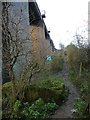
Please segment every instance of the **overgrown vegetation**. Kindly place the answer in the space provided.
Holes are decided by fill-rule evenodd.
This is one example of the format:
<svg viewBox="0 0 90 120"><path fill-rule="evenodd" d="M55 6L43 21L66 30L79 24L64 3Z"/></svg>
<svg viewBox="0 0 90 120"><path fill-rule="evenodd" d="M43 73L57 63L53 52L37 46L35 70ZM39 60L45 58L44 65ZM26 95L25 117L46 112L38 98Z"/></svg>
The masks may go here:
<svg viewBox="0 0 90 120"><path fill-rule="evenodd" d="M67 98L68 94L68 90L65 86L63 81L62 78L61 79L59 75L51 75L53 76L49 76L49 77L45 79L46 78L33 82L33 84L40 87L40 88L44 88L50 90L54 92L54 90L57 94L61 94L62 97L61 98L63 100ZM60 104L60 101L60 99L57 100L59 100L59 101L55 100L58 102L56 103ZM56 99L58 98L57 97L59 97L58 95L55 99Z"/></svg>
<svg viewBox="0 0 90 120"><path fill-rule="evenodd" d="M52 60L50 64L51 66L51 71L54 73L56 73L60 72L63 68L64 59L62 55L58 54L57 54L55 55L54 55Z"/></svg>
<svg viewBox="0 0 90 120"><path fill-rule="evenodd" d="M75 44L71 44L66 48L67 54L67 62L69 70L68 75L69 80L70 80L75 84L78 89L79 93L80 91L81 99L76 101L75 106L75 107L77 110L78 116L83 117L84 117L85 114L88 114L89 116L90 112L90 108L88 106L90 105L89 100L89 93L90 95L89 91L90 73L90 59L89 55L90 47L89 43L87 44L86 44L82 41L84 41L84 38L80 35L77 34L75 37L76 37L76 41L75 41L76 43Z"/></svg>
<svg viewBox="0 0 90 120"><path fill-rule="evenodd" d="M85 117L83 118L87 117L88 113L87 111L88 109L87 110L88 103L83 100L79 98L79 99L76 100L74 104L74 109L75 107L77 116L82 117L80 118Z"/></svg>
<svg viewBox="0 0 90 120"><path fill-rule="evenodd" d="M51 55L52 56L52 60L50 61L46 61L45 64L40 66L40 72L38 74L34 75L33 81L34 80L47 79L48 76L48 78L55 74L57 74L63 69L64 59L64 55L63 57L64 52L62 51L60 51L56 53Z"/></svg>
<svg viewBox="0 0 90 120"><path fill-rule="evenodd" d="M38 119L43 119L49 117L50 114L55 111L58 107L58 105L54 102L50 102L46 103L43 101L44 100L40 98L37 100L32 104L31 105L27 102L22 104L21 101L17 100L13 106L13 111L11 115L11 118L14 119L23 119L27 120L30 119L31 120L36 119L40 120Z"/></svg>
<svg viewBox="0 0 90 120"><path fill-rule="evenodd" d="M29 119L31 115L31 117L36 118L46 117L53 112L55 106L60 105L64 102L68 95L68 90L66 89L62 79L61 77L56 74L61 70L62 70L64 61L62 55L61 56L57 54L56 57L54 54L53 56L53 60L50 62L45 63L45 66L40 66L36 63L33 64L32 61L30 61L31 63L25 66L24 70L21 75L20 78L20 80L15 80L13 84L12 81L4 84L2 88L3 92L2 91L3 99L3 118L8 118L8 119L12 117L12 119L20 118L24 117L25 119ZM40 112L39 109L37 110L30 109L31 106L31 109L36 100L38 100L40 98L45 102L43 107L45 107L45 109L45 113L38 113ZM28 107L26 109L26 106L24 104L28 103ZM13 86L14 84L14 93L13 90ZM24 111L23 115L22 117L22 113ZM46 109L50 109L48 111ZM55 73L56 75L53 74ZM29 111L28 113L26 112ZM24 115L27 114L29 115ZM31 112L32 110L32 114ZM12 97L13 96L15 97ZM43 109L44 111L44 108ZM41 110L42 112L42 109Z"/></svg>
<svg viewBox="0 0 90 120"><path fill-rule="evenodd" d="M13 103L12 94L11 87L12 89L12 83L10 82L3 85L3 118L10 118L13 112L13 107L15 104L18 108L20 103L21 104L22 103L23 104L27 102L28 102L29 105L30 103L30 107L37 99L41 98L45 102L46 106L49 106L49 102L50 104L51 108L49 109L54 109L49 112L49 113L54 112L52 111L55 109L51 107L54 107L52 106L56 104L58 105L61 105L63 101L67 98L68 92L68 91L65 87L64 83L63 83L62 79L59 78L59 76L50 76L49 78L41 80L35 81L29 84L25 84L24 87L22 86L22 82L18 81L17 83L16 81L16 92L17 90L16 98L14 102ZM20 111L18 113L14 113L15 115L19 113L20 113L21 118L22 117L21 112L22 114L21 108ZM52 101L54 102L56 103L52 103ZM15 102L17 101L18 99L18 102ZM29 117L31 116L29 115L28 115ZM46 112L47 113L48 115L48 112ZM35 114L37 113L32 113ZM23 89L21 88L23 87ZM28 107L27 109L29 109ZM42 114L44 114L43 112Z"/></svg>
<svg viewBox="0 0 90 120"><path fill-rule="evenodd" d="M69 79L75 84L77 88L79 93L80 93L81 97L81 99L76 101L75 104L75 109L77 109L76 113L77 111L77 116L81 117L85 117L86 114L88 116L90 114L89 111L89 93L90 95L89 90L89 82L90 78L89 77L90 73L85 73L87 72L83 71L81 77L76 71L75 73L73 69L70 73L69 71ZM82 105L85 104L86 106ZM84 108L82 107L84 106Z"/></svg>

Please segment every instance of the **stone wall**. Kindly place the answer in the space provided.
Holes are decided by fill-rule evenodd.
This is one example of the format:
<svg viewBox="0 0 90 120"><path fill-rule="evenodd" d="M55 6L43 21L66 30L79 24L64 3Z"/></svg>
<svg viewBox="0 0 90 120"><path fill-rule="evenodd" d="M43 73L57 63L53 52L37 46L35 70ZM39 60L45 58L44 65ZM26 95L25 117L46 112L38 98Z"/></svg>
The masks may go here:
<svg viewBox="0 0 90 120"><path fill-rule="evenodd" d="M88 41L90 45L90 0L88 3Z"/></svg>
<svg viewBox="0 0 90 120"><path fill-rule="evenodd" d="M46 60L47 55L50 55L52 52L52 47L53 47L51 43L51 39L48 33L46 26L42 17L40 13L40 11L37 4L33 3L32 4L27 2L11 2L11 4L8 8L8 11L6 12L8 17L7 18L7 27L13 38L15 41L18 36L17 42L18 44L19 40L20 40L22 47L21 51L20 49L20 54L17 58L16 64L15 62L13 69L15 74L16 79L19 79L20 75L23 71L30 60L36 61L37 62L41 64L44 64ZM5 78L7 82L8 80L8 72L9 58L11 57L10 55L7 59L6 57L6 62L4 62L5 61L5 57L4 53L7 54L7 49L6 47L6 52L3 53L3 65L4 66L3 73L6 71L5 75L3 74L3 82L5 82ZM6 32L3 36L3 41L9 41L10 39L6 36L8 36ZM10 47L9 45L8 49L10 49L10 53L12 51L15 46L14 47ZM3 42L3 47L4 49L6 45L7 46L6 42ZM31 20L32 22L34 18L34 22L32 24ZM18 34L15 33L17 32ZM6 39L8 38L8 40ZM14 51L15 53L15 50Z"/></svg>
<svg viewBox="0 0 90 120"><path fill-rule="evenodd" d="M18 79L29 59L31 59L31 55L29 51L31 51L31 45L29 29L30 26L29 21L29 15L28 2L11 2L9 7L7 7L7 10L5 8L4 11L5 12L7 11L7 17L8 15L7 21L7 25L6 25L8 30L10 33L8 36L8 33L4 33L3 37L3 43L2 41L3 46L4 50L6 45L7 46L7 42L4 42L5 41L9 41L10 43L10 39L7 39L9 35L10 36L11 36L13 41L16 41L14 42L13 43L17 42L17 46L21 44L22 47L21 47L19 55L17 58L17 60L13 68L14 69L15 77ZM10 62L10 56L11 58L15 53L16 49L17 49L15 45L14 47L12 43L10 46L8 46L8 49L10 49L11 55L9 56L7 56L7 49L7 47L5 53L4 51L3 54L3 69L2 73L5 73L3 72L7 71L7 73L3 74L3 83L9 81L8 74L8 67L6 67ZM5 57L6 55L7 57L6 59L7 59L5 63L4 60L5 62ZM7 6L9 4L8 2ZM4 8L4 5L3 6ZM13 53L14 51L14 54Z"/></svg>
<svg viewBox="0 0 90 120"><path fill-rule="evenodd" d="M10 13L9 15L13 20L16 23L21 22L18 24L18 28L15 27L15 29L14 31L12 27L10 24L11 30L13 36L16 30L17 29L20 31L19 33L18 31L19 35L18 33L22 46L19 57L18 57L16 62L14 66L14 72L17 79L18 79L21 74L25 68L28 63L29 60L30 62L31 56L31 52L30 54L31 50L31 43L29 29L30 25L29 20L30 19L29 16L29 11L28 13L29 9L28 6L28 2L17 2L15 3L14 1L13 6L12 8L11 6L9 13ZM22 30L19 30L20 29Z"/></svg>
<svg viewBox="0 0 90 120"><path fill-rule="evenodd" d="M0 1L0 86L2 83L2 26L1 28L2 24L2 19L1 21L2 17L2 3Z"/></svg>
<svg viewBox="0 0 90 120"><path fill-rule="evenodd" d="M43 23L41 22L40 21L39 25L31 25L30 28L31 35L32 45L32 56L33 60L40 62L42 62L40 61L44 62L43 59L43 58L45 54L45 50L44 37L44 32Z"/></svg>
<svg viewBox="0 0 90 120"><path fill-rule="evenodd" d="M32 43L32 51L33 55L32 53L33 60L37 61L38 62L43 64L45 62L46 58L47 55L51 54L52 50L52 47L50 43L50 38L46 38L45 35L45 23L44 25L43 21L39 21L39 23L38 24L34 24L30 26L31 37Z"/></svg>

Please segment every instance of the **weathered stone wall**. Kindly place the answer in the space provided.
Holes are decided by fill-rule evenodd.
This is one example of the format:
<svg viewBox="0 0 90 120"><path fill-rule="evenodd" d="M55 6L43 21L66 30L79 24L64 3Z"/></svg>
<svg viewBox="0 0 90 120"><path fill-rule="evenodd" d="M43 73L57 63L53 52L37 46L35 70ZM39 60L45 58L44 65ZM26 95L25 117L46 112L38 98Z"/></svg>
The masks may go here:
<svg viewBox="0 0 90 120"><path fill-rule="evenodd" d="M90 0L88 3L88 41L90 44Z"/></svg>
<svg viewBox="0 0 90 120"><path fill-rule="evenodd" d="M1 21L2 17L2 3L0 1L0 86L2 83L2 26L1 28L2 24L2 19Z"/></svg>
<svg viewBox="0 0 90 120"><path fill-rule="evenodd" d="M30 28L31 35L32 45L32 59L36 61L41 62L41 61L44 62L43 59L43 58L45 54L45 50L44 37L44 31L42 22L38 25L31 25Z"/></svg>
<svg viewBox="0 0 90 120"><path fill-rule="evenodd" d="M21 42L22 40L22 46L19 57L17 58L17 62L15 63L14 68L15 75L17 78L18 80L19 76L25 68L28 63L29 59L31 59L31 53L30 55L31 47L30 35L29 30L30 25L29 22L29 14L28 10L29 12L28 6L28 2L14 2L9 10L9 15L10 19L11 19L17 24L19 21L20 23L19 22L18 27L17 29L16 26L14 30L13 29L10 23L9 28L11 28L12 35L15 37L14 34L18 28L18 33L20 34L18 34L19 36Z"/></svg>
<svg viewBox="0 0 90 120"><path fill-rule="evenodd" d="M40 63L44 63L46 60L47 55L50 55L52 51L52 47L53 47L51 43L51 39L48 32L47 28L43 19L43 17L40 12L38 5L36 2L31 2L33 3L29 3L30 20L30 31L31 35L32 47L32 51L33 55L32 53L33 60L34 60Z"/></svg>
<svg viewBox="0 0 90 120"><path fill-rule="evenodd" d="M31 25L30 28L31 35L32 45L32 50L33 56L32 54L33 60L40 62L38 63L44 63L46 59L46 56L49 54L51 54L52 48L51 50L50 39L45 38L45 27L43 22L42 20L39 24L35 25Z"/></svg>
<svg viewBox="0 0 90 120"><path fill-rule="evenodd" d="M45 37L45 44L46 48L45 46L46 52L47 56L48 55L52 54L52 47L50 43L50 39L46 39Z"/></svg>
<svg viewBox="0 0 90 120"><path fill-rule="evenodd" d="M9 4L12 4L8 7L7 11L8 9L7 14L8 12L8 23L7 21L8 31L10 32L14 42L15 41L17 40L16 44L17 43L19 43L19 40L21 42L22 46L21 50L13 69L14 69L15 77L18 79L20 75L25 67L26 64L27 66L27 61L28 63L29 59L31 59L31 54L29 54L29 52L31 49L31 43L30 39L29 26L30 28L29 21L29 17L28 2L12 2ZM6 76L3 74L3 83L8 80L7 78L7 74ZM16 46L10 47L9 45L10 53L13 49L14 47L14 52L15 54ZM3 35L3 39L4 41L4 37L6 41L7 40L4 36L9 36L7 34L7 33L4 35ZM9 56L7 59L7 64L9 64ZM3 73L4 73L5 69L3 69ZM5 46L4 44L7 44L4 42L3 45ZM3 60L5 60L5 59L3 56ZM5 64L5 63L2 64L5 66ZM13 52L11 55L13 56ZM3 54L4 57L5 55ZM5 68L6 68L6 67L3 67Z"/></svg>
<svg viewBox="0 0 90 120"><path fill-rule="evenodd" d="M1 21L2 17L2 3L0 1L0 101L2 100L2 26L1 28L2 24L2 19ZM2 102L0 102L0 108L0 113L2 113ZM0 114L0 119L2 119L2 114Z"/></svg>
<svg viewBox="0 0 90 120"><path fill-rule="evenodd" d="M52 47L50 43L50 37L46 37L46 27L41 15L40 14L39 9L37 5L38 4L35 4L34 9L31 5L32 9L30 9L30 5L30 3L26 2L13 2L11 6L8 9L8 23L7 21L8 27L10 32L13 37L14 41L16 38L16 34L17 30L19 30L18 34L20 42L21 40L22 42L22 50L20 51L20 55L18 57L16 62L14 66L14 69L15 77L18 79L20 75L23 71L25 68L25 67L31 59L38 62L38 63L43 64L46 60L46 56L52 53ZM35 24L32 24L30 20L31 16L30 15L30 10L31 10L32 15L32 16L35 15ZM13 25L12 23L11 21L13 21ZM3 74L3 78L5 77ZM35 14L32 13L33 11ZM7 63L9 60L8 58ZM6 64L4 63L3 63L4 65ZM23 52L23 56L22 54ZM36 8L38 9L35 9ZM4 40L4 37L3 38ZM3 59L4 61L4 58Z"/></svg>

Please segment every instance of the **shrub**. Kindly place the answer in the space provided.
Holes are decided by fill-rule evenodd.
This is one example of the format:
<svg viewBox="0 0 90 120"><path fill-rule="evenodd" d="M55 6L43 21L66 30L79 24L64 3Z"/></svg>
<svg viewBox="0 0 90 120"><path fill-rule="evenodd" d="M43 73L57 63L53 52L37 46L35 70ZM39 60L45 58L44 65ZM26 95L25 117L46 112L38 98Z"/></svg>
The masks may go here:
<svg viewBox="0 0 90 120"><path fill-rule="evenodd" d="M48 95L49 95L49 98L53 97L51 98L55 100L57 104L61 104L61 101L67 98L68 94L68 90L66 89L63 81L60 77L61 76L56 75L52 75L54 76L47 77L46 79L42 80L43 79L34 82L33 84L39 87L39 88L43 88L47 89L51 91L51 94L50 94L46 94L46 98L48 98ZM45 95L43 93L46 93L44 92L42 90L42 95ZM55 98L54 96L55 94Z"/></svg>
<svg viewBox="0 0 90 120"><path fill-rule="evenodd" d="M82 83L80 89L80 90L83 94L87 94L88 90L88 83Z"/></svg>
<svg viewBox="0 0 90 120"><path fill-rule="evenodd" d="M33 82L33 84L38 86L41 87L51 89L53 86L55 91L57 88L60 89L64 89L65 87L64 83L62 79L62 77L61 79L59 75L53 75L51 76L50 76L46 78L44 78L40 80Z"/></svg>
<svg viewBox="0 0 90 120"><path fill-rule="evenodd" d="M69 80L74 81L76 77L76 74L74 70L72 69L70 69L68 73L68 76Z"/></svg>
<svg viewBox="0 0 90 120"><path fill-rule="evenodd" d="M58 108L58 105L54 102L50 103L46 103L43 101L44 100L40 98L33 103L34 104L29 105L29 103L28 102L24 103L23 102L23 106L20 101L16 101L13 107L13 112L11 116L12 119L24 119L26 120L31 119L29 120L35 119L39 119L37 120L42 119L43 119L47 117ZM20 107L21 105L21 109L20 111Z"/></svg>
<svg viewBox="0 0 90 120"><path fill-rule="evenodd" d="M55 111L58 107L58 106L55 102L53 103L49 103L45 104L44 109L47 113L48 111L51 112Z"/></svg>
<svg viewBox="0 0 90 120"><path fill-rule="evenodd" d="M88 105L85 101L79 98L79 99L76 100L74 104L74 108L76 109L76 113L77 113L79 117L84 117L82 116L86 115L86 109Z"/></svg>
<svg viewBox="0 0 90 120"><path fill-rule="evenodd" d="M36 105L37 103L39 107L39 103L41 106L44 104L42 100L39 99L40 98L41 98L47 103L53 100L54 101L58 104L61 104L64 99L66 98L67 92L66 92L64 83L60 79L58 76L54 76L50 77L46 80L44 80L41 82L38 81L39 84L31 84L33 85L29 84L24 86L23 91L18 91L18 89L20 84L19 82L19 86L18 84L17 86L18 82L16 84L17 88L16 86L16 91L18 93L16 97L16 101L17 99L20 101L17 101L14 107L16 106L16 109L19 109L20 106L17 106L24 102L29 102L27 103L31 104L36 100L38 99L40 100L35 103ZM7 83L2 86L3 88L3 95L2 93L3 101L3 117L6 118L8 117L6 116L10 117L12 110L13 106L11 105L14 105L10 103L12 103L12 93L11 91L12 85L11 83ZM22 95L24 96L23 99L19 96L23 96ZM21 103L18 102L21 101ZM17 111L19 114L18 110ZM21 111L21 108L20 109Z"/></svg>
<svg viewBox="0 0 90 120"><path fill-rule="evenodd" d="M57 56L53 56L53 59L50 64L51 66L51 71L55 73L59 72L63 69L63 65L64 61L63 57L62 57L58 55Z"/></svg>

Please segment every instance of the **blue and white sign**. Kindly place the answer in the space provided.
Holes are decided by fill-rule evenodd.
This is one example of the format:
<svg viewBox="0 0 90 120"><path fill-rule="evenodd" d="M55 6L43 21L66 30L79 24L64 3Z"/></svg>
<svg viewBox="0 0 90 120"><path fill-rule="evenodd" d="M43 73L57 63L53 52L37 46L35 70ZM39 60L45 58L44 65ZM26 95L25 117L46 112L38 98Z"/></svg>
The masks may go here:
<svg viewBox="0 0 90 120"><path fill-rule="evenodd" d="M52 59L52 58L49 54L47 57L47 61L51 61Z"/></svg>

